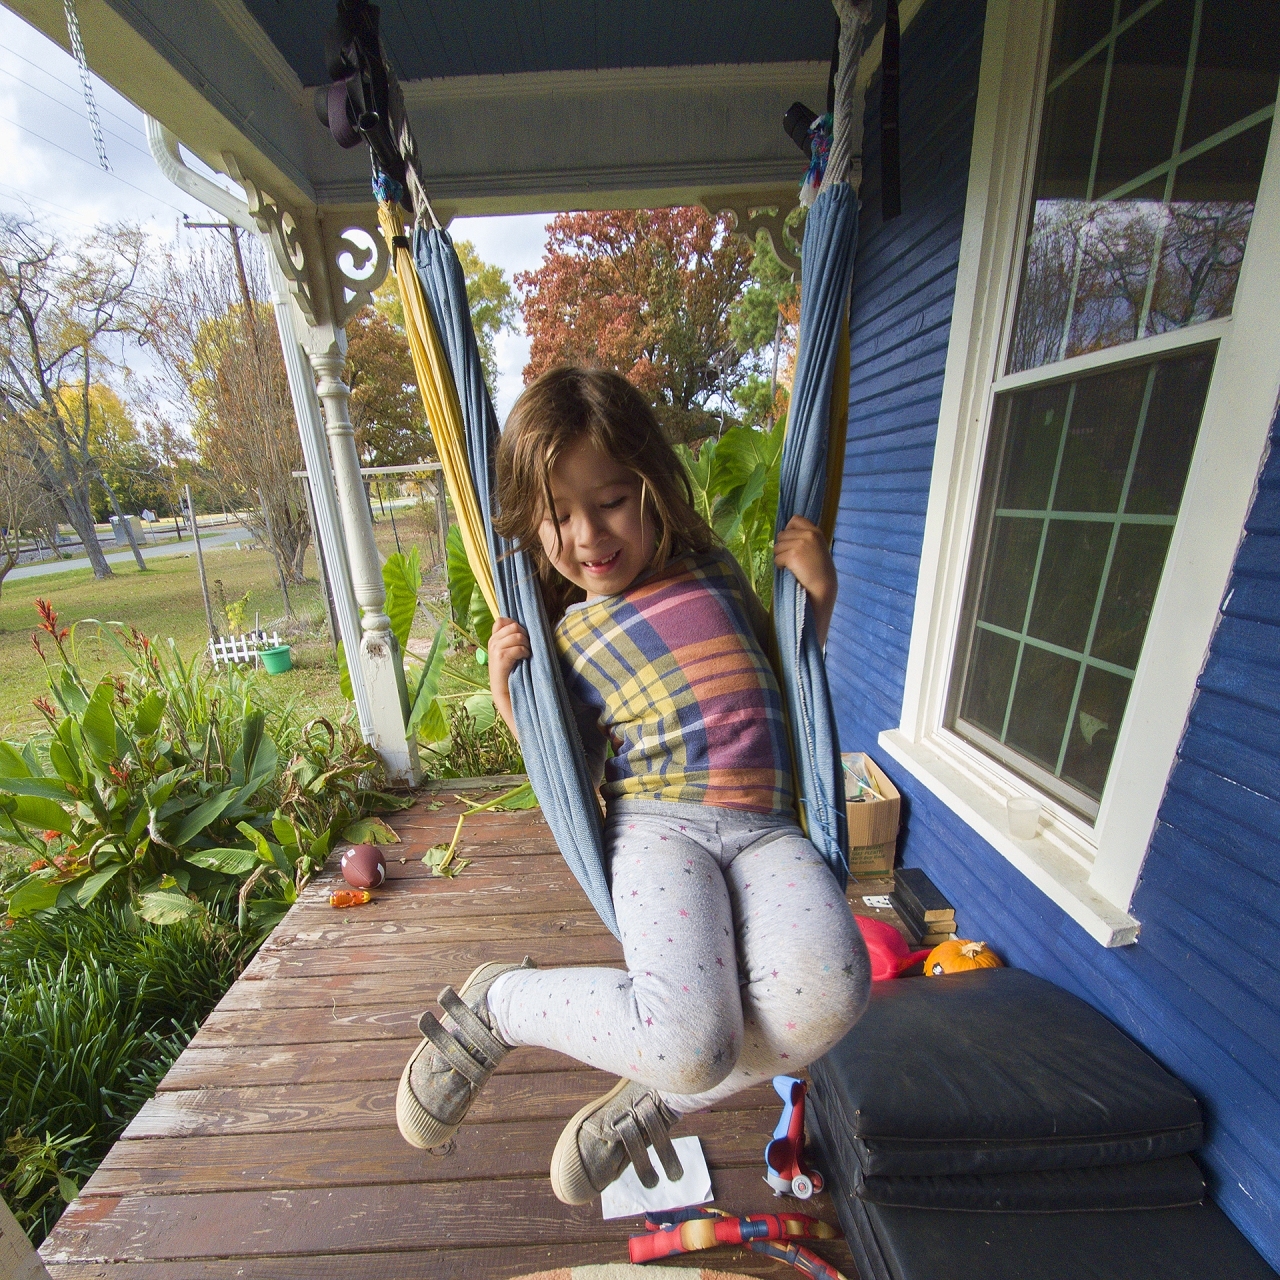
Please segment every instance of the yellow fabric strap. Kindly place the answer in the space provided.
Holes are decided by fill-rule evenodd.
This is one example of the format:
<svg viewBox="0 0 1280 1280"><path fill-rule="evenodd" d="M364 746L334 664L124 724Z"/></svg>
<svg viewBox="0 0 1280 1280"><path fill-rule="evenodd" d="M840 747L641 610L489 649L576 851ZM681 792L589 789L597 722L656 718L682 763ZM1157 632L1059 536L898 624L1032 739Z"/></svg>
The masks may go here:
<svg viewBox="0 0 1280 1280"><path fill-rule="evenodd" d="M457 389L426 300L411 251L403 241L404 228L399 209L387 202L379 203L379 221L388 244L402 302L409 347L430 430L441 462L447 490L453 503L466 554L479 587L493 617L500 615L484 524L471 475L465 444L465 431Z"/></svg>
<svg viewBox="0 0 1280 1280"><path fill-rule="evenodd" d="M849 311L846 303L838 342L831 403L826 487L823 508L819 525L829 545L833 537L841 494L848 428L850 367L851 361Z"/></svg>

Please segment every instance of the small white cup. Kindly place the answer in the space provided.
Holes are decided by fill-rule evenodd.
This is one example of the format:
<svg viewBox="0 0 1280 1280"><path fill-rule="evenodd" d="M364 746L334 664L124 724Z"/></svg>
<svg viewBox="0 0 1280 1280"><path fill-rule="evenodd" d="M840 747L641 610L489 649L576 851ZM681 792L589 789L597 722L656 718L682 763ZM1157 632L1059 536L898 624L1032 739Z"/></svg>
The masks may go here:
<svg viewBox="0 0 1280 1280"><path fill-rule="evenodd" d="M1019 839L1033 839L1037 834L1043 805L1038 800L1021 796L1014 796L1007 799L1007 810L1009 831L1012 836Z"/></svg>

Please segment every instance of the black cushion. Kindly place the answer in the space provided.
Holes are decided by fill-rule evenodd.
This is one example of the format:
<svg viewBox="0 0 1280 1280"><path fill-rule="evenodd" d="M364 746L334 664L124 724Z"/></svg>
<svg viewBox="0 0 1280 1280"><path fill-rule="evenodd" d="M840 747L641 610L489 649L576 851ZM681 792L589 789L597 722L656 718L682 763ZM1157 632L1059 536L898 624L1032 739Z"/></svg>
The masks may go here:
<svg viewBox="0 0 1280 1280"><path fill-rule="evenodd" d="M1076 1168L1153 1159L1188 1153L1200 1145L1203 1134L1199 1105L1189 1090L1097 1011L1059 987L1021 970L993 969L948 976L874 982L867 1012L842 1042L811 1066L813 1105L831 1132L844 1135L863 1176L923 1177Z"/></svg>
<svg viewBox="0 0 1280 1280"><path fill-rule="evenodd" d="M835 1125L829 1135L823 1127L827 1120L814 1105L807 1112L811 1152L830 1183L842 1193L879 1204L973 1212L1046 1212L1069 1213L1125 1209L1185 1207L1201 1203L1205 1192L1204 1177L1194 1159L1185 1155L1143 1162L1087 1168L926 1177L864 1175L846 1131Z"/></svg>
<svg viewBox="0 0 1280 1280"><path fill-rule="evenodd" d="M1062 1169L991 1174L915 1178L872 1176L863 1179L854 1192L859 1198L879 1204L973 1212L1045 1212L1068 1213L1131 1209L1188 1207L1203 1202L1205 1190L1204 1176L1191 1156L1184 1155L1152 1161L1078 1169Z"/></svg>
<svg viewBox="0 0 1280 1280"><path fill-rule="evenodd" d="M858 1201L859 1235L871 1237L855 1254L869 1254L870 1272L880 1280L937 1280L941 1276L980 1275L984 1280L1176 1280L1276 1280L1273 1271L1218 1208L1209 1203L1189 1208L1069 1214L973 1214L883 1206Z"/></svg>

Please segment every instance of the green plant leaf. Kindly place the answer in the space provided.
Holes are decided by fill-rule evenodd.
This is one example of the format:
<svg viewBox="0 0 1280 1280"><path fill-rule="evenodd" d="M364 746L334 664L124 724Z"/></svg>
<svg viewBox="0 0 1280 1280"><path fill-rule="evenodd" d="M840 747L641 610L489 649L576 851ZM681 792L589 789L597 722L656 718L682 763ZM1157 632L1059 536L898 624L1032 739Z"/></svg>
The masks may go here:
<svg viewBox="0 0 1280 1280"><path fill-rule="evenodd" d="M339 671L339 685L340 691L345 699L352 701L354 696L347 659L343 642L339 641L337 647L337 659Z"/></svg>
<svg viewBox="0 0 1280 1280"><path fill-rule="evenodd" d="M69 1177L59 1171L57 1178L59 1193L65 1203L69 1204L79 1196L79 1189L76 1183Z"/></svg>
<svg viewBox="0 0 1280 1280"><path fill-rule="evenodd" d="M445 650L445 638L448 628L447 623L441 623L436 632L424 667L416 688L406 728L407 733L411 738L416 732L431 703L438 693L440 676L444 668Z"/></svg>
<svg viewBox="0 0 1280 1280"><path fill-rule="evenodd" d="M52 780L33 778L0 777L0 791L16 796L39 797L64 804L74 804L74 799L64 786Z"/></svg>
<svg viewBox="0 0 1280 1280"><path fill-rule="evenodd" d="M138 915L153 924L162 925L172 924L204 912L204 907L199 903L193 901L175 887L163 889L140 895L136 909Z"/></svg>
<svg viewBox="0 0 1280 1280"><path fill-rule="evenodd" d="M81 729L86 747L94 760L103 765L115 763L118 759L116 726L112 711L115 694L114 683L110 677L104 676L98 683L81 716Z"/></svg>
<svg viewBox="0 0 1280 1280"><path fill-rule="evenodd" d="M58 776L68 783L76 785L82 781L82 776L77 763L77 758L73 756L72 751L57 737L50 740L49 747L50 762Z"/></svg>
<svg viewBox="0 0 1280 1280"><path fill-rule="evenodd" d="M6 742L0 741L0 777L15 777L20 778L32 776L32 771L23 757L13 746Z"/></svg>
<svg viewBox="0 0 1280 1280"><path fill-rule="evenodd" d="M262 710L254 708L246 712L243 720L241 741L233 755L231 763L231 781L237 787L245 785L253 770L254 761L265 734L265 714Z"/></svg>
<svg viewBox="0 0 1280 1280"><path fill-rule="evenodd" d="M477 693L467 698L464 704L467 712L471 717L478 733L487 732L494 724L497 717L496 709L492 695L485 693Z"/></svg>
<svg viewBox="0 0 1280 1280"><path fill-rule="evenodd" d="M185 853L185 859L195 866L236 876L244 876L255 868L260 860L256 852L252 850L226 847L192 851Z"/></svg>
<svg viewBox="0 0 1280 1280"><path fill-rule="evenodd" d="M253 763L239 798L243 800L253 795L267 782L275 777L279 760L278 749L270 736L263 734L253 758Z"/></svg>
<svg viewBox="0 0 1280 1280"><path fill-rule="evenodd" d="M8 912L11 918L21 918L56 905L61 888L51 877L42 873L38 873L18 886L10 897L8 903Z"/></svg>
<svg viewBox="0 0 1280 1280"><path fill-rule="evenodd" d="M355 820L342 831L341 839L352 844L385 844L398 843L401 837L381 818L372 816Z"/></svg>
<svg viewBox="0 0 1280 1280"><path fill-rule="evenodd" d="M133 732L139 737L147 737L158 729L168 700L163 694L153 690L144 697L137 707L133 725Z"/></svg>
<svg viewBox="0 0 1280 1280"><path fill-rule="evenodd" d="M236 787L226 788L202 803L189 813L181 823L172 837L171 843L178 848L183 848L213 822L237 799L239 792Z"/></svg>
<svg viewBox="0 0 1280 1280"><path fill-rule="evenodd" d="M124 868L122 863L116 863L95 872L75 884L75 895L78 905L82 907L87 906L101 891Z"/></svg>
<svg viewBox="0 0 1280 1280"><path fill-rule="evenodd" d="M450 727L445 707L442 701L437 697L432 700L421 720L418 729L419 740L435 749L439 749L439 745L450 738Z"/></svg>
<svg viewBox="0 0 1280 1280"><path fill-rule="evenodd" d="M478 583L472 593L469 618L471 631L482 646L487 646L494 624L494 619ZM479 653L483 652L483 648L476 653L479 661Z"/></svg>
<svg viewBox="0 0 1280 1280"><path fill-rule="evenodd" d="M407 555L398 552L388 557L381 570L386 593L385 610L391 622L391 629L399 644L401 652L405 651L416 613L421 579L418 548L414 546Z"/></svg>
<svg viewBox="0 0 1280 1280"><path fill-rule="evenodd" d="M73 819L60 804L46 796L18 795L13 799L11 808L7 806L10 817L24 826L40 830L55 830L67 835L72 831Z"/></svg>
<svg viewBox="0 0 1280 1280"><path fill-rule="evenodd" d="M451 605L454 617L460 626L469 630L472 598L476 588L476 580L468 560L459 527L453 524L449 530L446 541L446 574Z"/></svg>

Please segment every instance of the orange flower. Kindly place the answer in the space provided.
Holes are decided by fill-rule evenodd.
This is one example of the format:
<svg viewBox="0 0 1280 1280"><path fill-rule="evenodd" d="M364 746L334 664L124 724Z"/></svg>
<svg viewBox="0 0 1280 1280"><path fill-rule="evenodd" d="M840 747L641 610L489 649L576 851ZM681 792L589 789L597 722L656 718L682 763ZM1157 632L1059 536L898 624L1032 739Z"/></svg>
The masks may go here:
<svg viewBox="0 0 1280 1280"><path fill-rule="evenodd" d="M34 872L45 869L49 866L47 861L43 859L37 859L29 864L29 871Z"/></svg>

